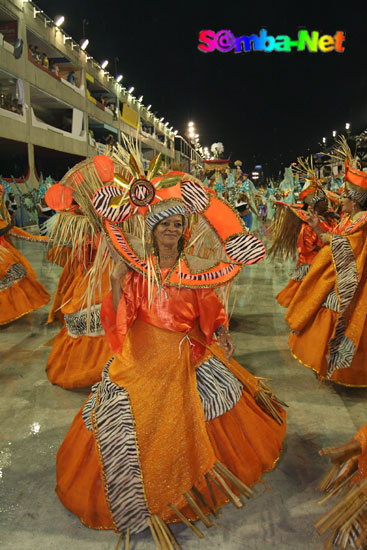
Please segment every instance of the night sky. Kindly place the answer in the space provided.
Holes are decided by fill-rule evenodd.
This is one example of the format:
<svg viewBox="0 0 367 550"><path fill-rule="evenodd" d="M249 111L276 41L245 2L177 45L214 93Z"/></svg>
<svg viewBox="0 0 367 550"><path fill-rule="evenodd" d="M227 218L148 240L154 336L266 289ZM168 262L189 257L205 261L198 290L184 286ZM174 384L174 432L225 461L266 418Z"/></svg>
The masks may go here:
<svg viewBox="0 0 367 550"><path fill-rule="evenodd" d="M83 0L37 0L37 4L52 18L60 14L65 15L64 30L78 41L82 36L82 18L88 19L86 34L90 41L87 51L99 61L109 59L109 71L114 74L114 56L119 57L118 72L124 75L123 86L135 86L134 96L144 95L143 104L152 104L152 109L159 117L163 116L181 133L185 133L189 119L195 121L201 144L209 146L216 141L224 142L225 156L231 155L231 161L242 159L246 171L252 171L254 164L262 164L268 174L275 174L298 156L320 151L319 143L324 135L332 143L332 130L343 131L346 121L350 122L354 133L367 128L367 11L365 2L321 2L224 2L220 4L196 2L126 2ZM236 36L258 34L263 27L272 35L289 35L293 40L300 29L334 35L338 29L346 34L345 53L313 53L305 52L275 53L253 52L236 54L215 52L204 54L198 50L198 34L202 29L229 30Z"/></svg>

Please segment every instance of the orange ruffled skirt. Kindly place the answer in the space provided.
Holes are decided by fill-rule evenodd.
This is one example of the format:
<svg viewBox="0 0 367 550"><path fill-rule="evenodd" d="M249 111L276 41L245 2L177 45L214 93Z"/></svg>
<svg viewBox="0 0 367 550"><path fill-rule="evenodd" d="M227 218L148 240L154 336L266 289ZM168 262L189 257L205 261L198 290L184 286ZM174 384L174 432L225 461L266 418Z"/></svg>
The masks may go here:
<svg viewBox="0 0 367 550"><path fill-rule="evenodd" d="M322 307L318 312L313 320L302 330L301 334L290 333L289 342L289 346L294 357L305 366L310 368L317 372L321 380L327 377L327 359L329 342L332 337L337 320L338 314L332 310ZM333 382L346 386L367 387L367 322L366 320L360 342L349 368L335 370L330 379Z"/></svg>
<svg viewBox="0 0 367 550"><path fill-rule="evenodd" d="M101 379L101 372L106 363L112 356L112 352L107 343L104 335L98 336L79 335L75 338L69 335L67 329L64 325L55 338L52 349L49 355L46 368L46 373L51 383L69 389L93 385Z"/></svg>
<svg viewBox="0 0 367 550"><path fill-rule="evenodd" d="M109 369L110 380L117 386L125 388L129 397L146 503L150 513L159 513L167 523L180 521L168 506L170 502L189 518L198 519L187 504L182 494L195 485L209 502L211 498L204 477L219 460L249 487L257 482L262 473L272 469L279 457L285 432L285 423L280 425L258 406L252 394L254 377L233 360L225 363L221 349L214 345L206 350L206 358L218 352L218 356L243 384L243 389L238 401L230 410L206 422L197 386L195 368L203 364L192 365L189 345L183 334L160 329L147 324L138 318L127 335L122 352L113 359ZM89 527L100 529L116 529L110 506L100 443L96 430L88 429L82 416L82 409L77 415L58 452L57 459L57 493L62 503ZM219 506L227 503L227 499L214 485L213 490Z"/></svg>
<svg viewBox="0 0 367 550"><path fill-rule="evenodd" d="M82 316L81 308L86 305L84 296L86 291L87 283L85 272L76 261L72 261L69 255L60 277L58 286L49 315L48 322L59 319L64 325L53 341L53 345L46 366L46 373L51 383L55 384L67 389L90 386L101 380L101 373L106 363L113 355L104 334L89 335L85 333L70 335L65 323L65 315ZM95 294L96 304L100 303L109 290L109 276L107 268L103 274L101 290ZM80 322L84 326L83 331L87 330L84 322Z"/></svg>
<svg viewBox="0 0 367 550"><path fill-rule="evenodd" d="M287 308L294 297L302 281L297 281L290 279L290 280L286 286L282 291L277 294L276 298L279 304L280 305Z"/></svg>
<svg viewBox="0 0 367 550"><path fill-rule="evenodd" d="M50 296L42 284L37 281L35 272L28 261L14 246L7 242L6 246L1 246L0 255L0 325L7 324L47 304L50 300ZM18 279L16 275L13 281L9 280L9 274L16 264L21 265L24 271L24 276Z"/></svg>

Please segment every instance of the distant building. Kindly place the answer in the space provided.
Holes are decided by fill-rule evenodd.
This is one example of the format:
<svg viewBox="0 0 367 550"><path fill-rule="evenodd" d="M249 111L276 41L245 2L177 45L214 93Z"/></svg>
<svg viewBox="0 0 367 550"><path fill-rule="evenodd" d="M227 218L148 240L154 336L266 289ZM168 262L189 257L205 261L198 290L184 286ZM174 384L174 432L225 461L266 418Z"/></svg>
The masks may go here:
<svg viewBox="0 0 367 550"><path fill-rule="evenodd" d="M82 49L80 45L33 3L20 0L0 0L0 174L4 178L16 177L19 184L24 177L33 187L37 186L40 173L58 180L74 164L83 159L103 152L105 143L121 142L122 133L139 139L146 166L152 157L160 152L167 167L183 165L188 169L193 158L197 156L191 144L182 145L182 138L178 138L175 151L175 134L136 98Z"/></svg>

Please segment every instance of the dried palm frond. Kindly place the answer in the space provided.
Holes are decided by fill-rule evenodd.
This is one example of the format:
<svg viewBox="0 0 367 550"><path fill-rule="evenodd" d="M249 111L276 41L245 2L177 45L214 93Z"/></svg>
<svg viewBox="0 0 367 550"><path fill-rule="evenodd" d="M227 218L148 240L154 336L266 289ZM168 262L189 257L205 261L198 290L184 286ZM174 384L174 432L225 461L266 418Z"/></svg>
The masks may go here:
<svg viewBox="0 0 367 550"><path fill-rule="evenodd" d="M317 181L318 178L314 166L313 161L313 157L311 156L306 158L300 157L297 158L297 164L292 166L292 175L297 176L301 179L307 179L313 181Z"/></svg>
<svg viewBox="0 0 367 550"><path fill-rule="evenodd" d="M287 404L279 400L272 391L265 383L266 378L257 378L258 382L258 390L255 396L255 400L257 404L271 416L278 424L282 425L284 421L281 414L283 407L288 407Z"/></svg>
<svg viewBox="0 0 367 550"><path fill-rule="evenodd" d="M324 477L318 487L326 494L317 503L323 504L331 499L339 498L332 508L314 523L319 535L324 535L329 529L331 533L325 543L325 549L330 549L334 546L345 549L350 548L363 549L367 548L367 481L363 467L360 471L360 461L365 459L365 451L360 443L360 438L366 440L367 426L363 426L352 440L345 444L337 447L330 447L319 451L320 456L335 455L331 460L334 464L331 469Z"/></svg>
<svg viewBox="0 0 367 550"><path fill-rule="evenodd" d="M124 135L122 132L121 134L124 145L124 148L120 145L117 149L119 154L121 154L125 164L130 164L131 159L133 158L133 162L134 168L138 174L144 177L145 173L142 161L141 160L141 154L139 150L139 144L138 140L134 140L131 136ZM126 152L128 155L128 162L126 162Z"/></svg>
<svg viewBox="0 0 367 550"><path fill-rule="evenodd" d="M268 252L268 256L274 258L278 256L285 260L289 258L295 259L297 255L297 241L303 222L289 207L282 205L278 205L276 216L270 227L270 233L272 237L272 244Z"/></svg>
<svg viewBox="0 0 367 550"><path fill-rule="evenodd" d="M344 135L342 135L337 138L335 143L336 145L332 152L327 154L332 158L334 158L343 163L346 159L349 165L359 164L357 159L354 159L351 151L346 139Z"/></svg>
<svg viewBox="0 0 367 550"><path fill-rule="evenodd" d="M106 240L101 234L93 260L90 266L87 270L84 279L88 282L85 294L83 296L81 310L86 306L87 320L87 332L89 333L90 329L91 313L97 304L96 303L95 298L98 293L101 297L102 289L102 275L107 268L111 273L112 269L112 262Z"/></svg>
<svg viewBox="0 0 367 550"><path fill-rule="evenodd" d="M58 222L54 223L49 235L50 239L50 243L54 246L70 245L73 252L73 256L79 258L80 262L87 264L87 254L86 243L93 243L96 236L96 232L94 226L86 216L65 212L60 212L56 214Z"/></svg>

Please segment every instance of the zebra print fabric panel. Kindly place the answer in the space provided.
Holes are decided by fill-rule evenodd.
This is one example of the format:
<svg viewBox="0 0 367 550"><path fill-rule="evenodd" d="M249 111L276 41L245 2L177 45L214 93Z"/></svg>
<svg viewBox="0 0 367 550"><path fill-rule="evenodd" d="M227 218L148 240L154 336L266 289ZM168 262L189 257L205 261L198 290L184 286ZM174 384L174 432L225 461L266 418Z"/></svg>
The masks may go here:
<svg viewBox="0 0 367 550"><path fill-rule="evenodd" d="M246 234L237 234L230 238L225 245L225 251L230 258L238 263L250 265L258 263L265 257L266 252L264 244L258 239L252 235Z"/></svg>
<svg viewBox="0 0 367 550"><path fill-rule="evenodd" d="M325 300L321 306L331 310L332 311L339 312L339 303L335 290L331 290L327 296Z"/></svg>
<svg viewBox="0 0 367 550"><path fill-rule="evenodd" d="M98 403L91 411L94 432L99 443L105 480L106 499L109 503L114 522L119 532L129 527L132 533L137 533L147 528L147 519L150 515L147 505L143 485L134 423L129 396L125 389L111 382L108 371L110 360L104 368L98 390Z"/></svg>
<svg viewBox="0 0 367 550"><path fill-rule="evenodd" d="M218 358L212 357L201 365L196 371L197 385L204 411L206 421L211 420L223 414L233 408L240 399L243 387L241 383Z"/></svg>
<svg viewBox="0 0 367 550"><path fill-rule="evenodd" d="M92 309L90 316L90 329L91 330L87 331L87 310L85 309L76 312L72 314L65 314L64 317L65 323L69 336L76 338L81 335L94 336L99 336L105 334L100 320L100 314L101 304L97 304L94 310Z"/></svg>
<svg viewBox="0 0 367 550"><path fill-rule="evenodd" d="M92 411L96 408L97 402L97 397L98 389L101 383L98 382L91 387L91 393L88 399L85 403L82 411L82 415L85 425L88 430L93 430L92 421L92 417L91 419ZM104 372L108 371L109 367L113 360L113 356L106 364L103 370L102 377Z"/></svg>
<svg viewBox="0 0 367 550"><path fill-rule="evenodd" d="M23 279L26 275L26 270L22 264L16 263L11 266L0 281L0 291L5 290L11 287L15 283Z"/></svg>
<svg viewBox="0 0 367 550"><path fill-rule="evenodd" d="M186 205L191 213L201 212L206 209L208 202L208 196L206 190L199 184L195 182L189 181L185 181L181 183L181 193Z"/></svg>
<svg viewBox="0 0 367 550"><path fill-rule="evenodd" d="M301 264L295 268L290 275L290 279L294 280L295 281L302 281L307 274L310 268L310 264Z"/></svg>
<svg viewBox="0 0 367 550"><path fill-rule="evenodd" d="M340 305L339 315L334 336L329 343L328 372L328 378L330 378L336 369L348 368L352 361L355 351L355 345L345 336L346 324L343 314L353 298L358 285L358 274L354 255L347 238L339 235L333 235L331 246L332 253L336 270L336 287L338 292Z"/></svg>
<svg viewBox="0 0 367 550"><path fill-rule="evenodd" d="M119 187L115 186L104 186L97 191L94 195L93 200L93 205L97 213L111 221L118 223L124 221L130 215L131 211L131 206L129 201L125 204L117 208L110 207L110 200L116 197L121 197L122 191Z"/></svg>

